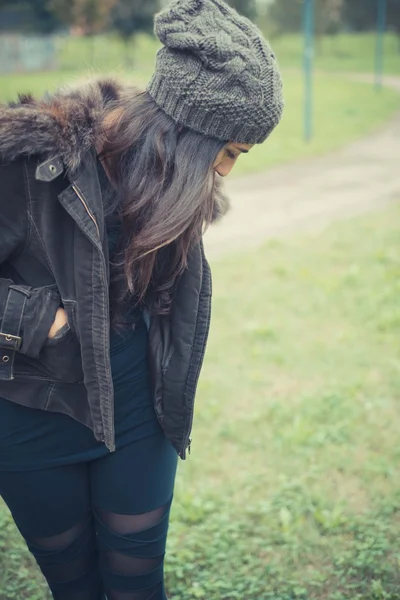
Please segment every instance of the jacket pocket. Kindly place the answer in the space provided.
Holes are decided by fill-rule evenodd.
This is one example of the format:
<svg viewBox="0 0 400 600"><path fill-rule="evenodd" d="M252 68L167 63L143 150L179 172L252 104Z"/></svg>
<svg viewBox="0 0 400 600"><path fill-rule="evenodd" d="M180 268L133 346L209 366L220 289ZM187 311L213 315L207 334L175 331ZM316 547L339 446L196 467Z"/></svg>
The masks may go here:
<svg viewBox="0 0 400 600"><path fill-rule="evenodd" d="M42 370L44 368L51 378L55 380L67 383L78 383L83 381L84 377L82 366L81 347L78 339L69 325L66 325L57 333L55 337L46 341L38 357L38 361Z"/></svg>

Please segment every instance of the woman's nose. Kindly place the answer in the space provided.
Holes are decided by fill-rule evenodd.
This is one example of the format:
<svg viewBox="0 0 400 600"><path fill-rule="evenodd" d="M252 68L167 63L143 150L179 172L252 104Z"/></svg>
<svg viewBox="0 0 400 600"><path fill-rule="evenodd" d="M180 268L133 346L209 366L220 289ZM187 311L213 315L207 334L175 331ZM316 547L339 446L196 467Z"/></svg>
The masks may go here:
<svg viewBox="0 0 400 600"><path fill-rule="evenodd" d="M220 165L215 168L215 170L221 177L225 177L229 175L232 170L234 165L230 164L232 165Z"/></svg>

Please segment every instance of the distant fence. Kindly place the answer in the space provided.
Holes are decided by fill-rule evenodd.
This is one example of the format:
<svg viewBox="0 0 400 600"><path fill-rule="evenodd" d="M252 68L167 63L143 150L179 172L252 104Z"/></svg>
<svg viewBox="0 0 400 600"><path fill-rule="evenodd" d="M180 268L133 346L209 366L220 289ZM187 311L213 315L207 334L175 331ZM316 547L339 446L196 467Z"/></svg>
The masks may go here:
<svg viewBox="0 0 400 600"><path fill-rule="evenodd" d="M57 68L57 55L55 41L53 37L24 36L13 34L2 34L0 37L0 73L40 71L53 70Z"/></svg>

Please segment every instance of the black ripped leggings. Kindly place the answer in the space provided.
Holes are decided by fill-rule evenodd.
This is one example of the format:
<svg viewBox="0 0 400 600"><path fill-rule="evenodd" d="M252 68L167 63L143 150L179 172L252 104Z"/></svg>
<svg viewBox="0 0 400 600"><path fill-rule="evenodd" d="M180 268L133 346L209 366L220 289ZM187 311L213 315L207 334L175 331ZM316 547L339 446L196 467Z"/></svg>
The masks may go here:
<svg viewBox="0 0 400 600"><path fill-rule="evenodd" d="M47 580L55 600L166 600L163 573L164 557L177 463L177 453L161 433L141 440L93 462L28 472L0 472L0 493L10 510L19 529Z"/></svg>

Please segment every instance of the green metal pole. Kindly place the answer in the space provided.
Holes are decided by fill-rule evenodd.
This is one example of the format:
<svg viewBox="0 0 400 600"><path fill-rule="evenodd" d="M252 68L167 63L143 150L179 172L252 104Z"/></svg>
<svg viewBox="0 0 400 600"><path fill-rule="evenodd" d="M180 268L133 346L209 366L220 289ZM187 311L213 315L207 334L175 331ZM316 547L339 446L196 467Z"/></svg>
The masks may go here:
<svg viewBox="0 0 400 600"><path fill-rule="evenodd" d="M375 86L378 91L382 90L384 65L384 36L386 28L387 10L387 0L378 0L377 21L377 36L375 60Z"/></svg>
<svg viewBox="0 0 400 600"><path fill-rule="evenodd" d="M304 35L305 39L304 56L305 91L304 129L305 141L310 142L313 136L313 76L314 54L314 0L304 0L304 13L303 17L304 21Z"/></svg>

